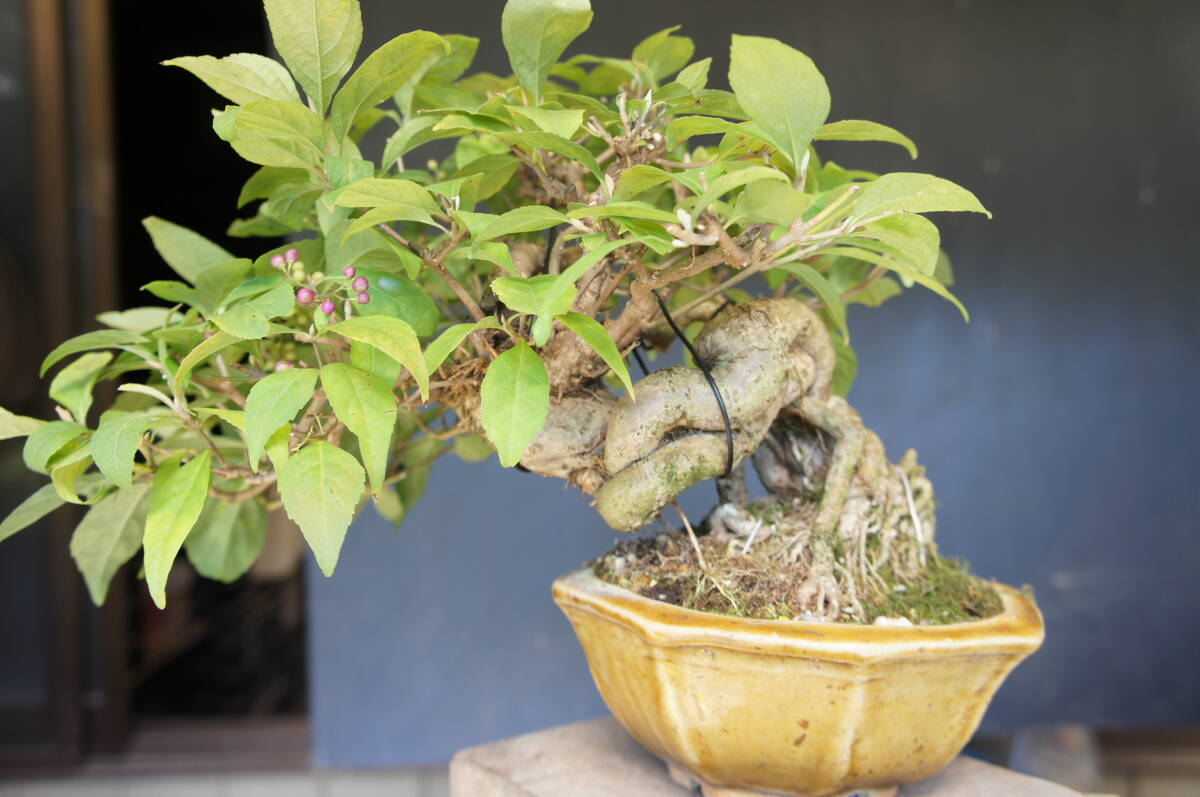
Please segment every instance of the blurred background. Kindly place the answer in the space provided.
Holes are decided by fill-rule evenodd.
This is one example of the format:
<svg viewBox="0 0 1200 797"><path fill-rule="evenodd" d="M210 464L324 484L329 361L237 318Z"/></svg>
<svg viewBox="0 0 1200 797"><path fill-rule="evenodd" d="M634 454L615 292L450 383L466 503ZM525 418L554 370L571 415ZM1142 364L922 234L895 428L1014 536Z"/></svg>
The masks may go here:
<svg viewBox="0 0 1200 797"><path fill-rule="evenodd" d="M824 156L858 168L933 172L972 188L996 218L938 218L971 324L931 294L911 292L871 313L851 308L861 372L850 399L895 457L916 446L938 489L940 547L988 577L1033 586L1046 617L1047 644L1013 674L991 707L974 749L993 760L1090 789L1146 797L1200 794L1200 471L1200 403L1200 225L1196 183L1200 126L1200 4L1183 0L991 0L654 2L595 0L595 23L570 51L623 54L652 32L680 23L723 83L730 32L776 36L810 54L829 80L834 119L865 118L892 125L914 138L923 153L915 165L887 144L823 146ZM93 610L66 550L74 519L61 513L0 545L0 786L40 774L69 775L87 793L123 773L321 771L326 794L339 772L411 770L423 795L444 789L440 768L463 747L604 713L570 628L548 597L551 579L607 549L615 536L576 493L534 476L446 459L436 467L428 495L398 531L369 510L352 526L335 578L323 579L288 525L272 528L266 559L240 584L209 583L177 564L167 612L153 609L131 566L120 573L104 609ZM48 414L36 363L60 339L90 329L101 310L152 303L138 286L168 275L139 226L151 213L192 227L241 255L255 256L275 242L224 238L241 183L253 170L211 132L209 109L222 101L189 74L157 65L171 56L270 51L265 21L257 0L0 0L0 405L26 414ZM363 0L364 53L409 28L482 37L475 68L508 74L499 32L500 0L457 0L434 4ZM35 487L13 442L0 444L0 515ZM704 484L686 497L698 514L715 498ZM281 794L316 794L303 777Z"/></svg>

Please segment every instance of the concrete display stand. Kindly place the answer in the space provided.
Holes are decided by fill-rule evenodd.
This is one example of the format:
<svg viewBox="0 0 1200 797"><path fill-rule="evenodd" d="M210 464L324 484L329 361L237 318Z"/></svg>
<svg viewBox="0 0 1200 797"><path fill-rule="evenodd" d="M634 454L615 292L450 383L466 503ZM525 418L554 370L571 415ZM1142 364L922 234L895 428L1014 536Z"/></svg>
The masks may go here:
<svg viewBox="0 0 1200 797"><path fill-rule="evenodd" d="M697 794L673 783L663 762L643 749L612 718L608 717L546 730L460 751L450 763L450 797L683 797ZM901 797L1079 797L1080 793L1047 781L1022 775L963 756L937 775L925 781L901 787Z"/></svg>

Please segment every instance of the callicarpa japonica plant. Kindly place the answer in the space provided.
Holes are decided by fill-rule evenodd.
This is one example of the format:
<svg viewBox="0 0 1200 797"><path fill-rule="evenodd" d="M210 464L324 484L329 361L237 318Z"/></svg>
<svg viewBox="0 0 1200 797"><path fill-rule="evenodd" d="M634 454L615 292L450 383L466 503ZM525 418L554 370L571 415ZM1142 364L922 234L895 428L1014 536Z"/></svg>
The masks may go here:
<svg viewBox="0 0 1200 797"><path fill-rule="evenodd" d="M47 422L0 411L3 438L25 437L24 463L51 480L2 521L2 540L67 502L87 506L70 546L95 602L103 601L116 569L141 552L146 584L160 607L171 568L182 549L202 576L229 581L245 572L261 549L267 513L282 509L297 523L324 574L333 572L348 525L366 503L398 524L423 493L434 460L447 453L560 478L582 491L612 528L624 531L681 520L685 530L618 549L595 564L601 575L652 595L658 578L637 569L651 559L676 568L692 606L748 615L870 621L897 608L897 597L969 578L935 553L932 487L911 451L896 465L845 400L856 370L845 318L849 304L876 306L917 284L958 305L930 211L987 212L969 190L920 172L873 175L820 158L822 141L883 141L917 154L912 141L889 126L858 120L830 121L826 81L806 55L772 38L732 36L727 90L709 87L711 58L694 59L694 43L671 28L647 36L625 57L562 55L593 18L588 0L509 0L500 28L513 75L469 71L478 40L418 30L398 36L357 63L362 24L356 0L264 1L273 41L284 63L256 54L181 57L165 62L197 76L224 100L212 112L213 132L256 167L236 202L255 211L230 225L227 235L289 240L248 260L181 226L152 216L144 227L176 277L143 286L160 303L99 316L106 328L69 339L45 358L58 418ZM679 492L708 478L717 480L719 506L696 525L670 511ZM628 363L663 351L682 336L695 344L684 365L657 370L635 383ZM359 149L364 135L377 127L389 133L377 159ZM94 386L115 382L116 402L93 414ZM775 586L762 600L738 586L747 572ZM751 462L768 496L751 501L745 481Z"/></svg>

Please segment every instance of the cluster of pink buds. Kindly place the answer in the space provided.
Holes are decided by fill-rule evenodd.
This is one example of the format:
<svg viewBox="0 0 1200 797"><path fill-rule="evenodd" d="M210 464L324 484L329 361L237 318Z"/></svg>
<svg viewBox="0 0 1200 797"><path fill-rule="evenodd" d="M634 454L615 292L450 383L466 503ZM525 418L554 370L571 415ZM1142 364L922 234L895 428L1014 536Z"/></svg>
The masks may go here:
<svg viewBox="0 0 1200 797"><path fill-rule="evenodd" d="M352 290L357 293L356 300L359 305L365 305L370 302L369 283L365 277L357 276L356 269L352 266L347 266L343 271L343 275L347 278L352 280L351 285Z"/></svg>
<svg viewBox="0 0 1200 797"><path fill-rule="evenodd" d="M317 272L312 275L312 282L299 288L295 295L298 304L307 306L319 301L319 309L327 316L332 316L336 310L335 296L322 296L312 287L326 278L323 273ZM372 300L369 292L370 284L366 277L359 276L354 266L348 266L343 269L343 276L350 281L349 287L358 305L366 305ZM299 254L294 248L281 255L275 255L272 259L272 264L278 268L285 269L291 264L293 280L304 281L303 267L298 258Z"/></svg>

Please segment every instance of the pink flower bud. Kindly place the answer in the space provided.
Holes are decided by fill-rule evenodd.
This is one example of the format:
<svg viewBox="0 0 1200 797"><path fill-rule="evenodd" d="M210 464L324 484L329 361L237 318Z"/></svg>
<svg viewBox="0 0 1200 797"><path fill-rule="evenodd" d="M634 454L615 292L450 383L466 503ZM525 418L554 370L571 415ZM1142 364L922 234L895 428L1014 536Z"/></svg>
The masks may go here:
<svg viewBox="0 0 1200 797"><path fill-rule="evenodd" d="M326 300L319 306L322 312L327 315L332 315L335 310L335 305L333 301Z"/></svg>
<svg viewBox="0 0 1200 797"><path fill-rule="evenodd" d="M351 287L356 291L364 291L368 289L369 285L368 280L364 277L356 277L351 284Z"/></svg>
<svg viewBox="0 0 1200 797"><path fill-rule="evenodd" d="M271 264L276 268L283 268L285 264L285 260L283 255L277 254L271 258Z"/></svg>
<svg viewBox="0 0 1200 797"><path fill-rule="evenodd" d="M346 278L353 278L357 274L356 270L354 266L348 266L343 269L343 273Z"/></svg>
<svg viewBox="0 0 1200 797"><path fill-rule="evenodd" d="M293 369L295 364L290 361L286 360L281 360L276 363L274 367L274 371L279 372L289 370Z"/></svg>
<svg viewBox="0 0 1200 797"><path fill-rule="evenodd" d="M300 304L305 305L311 304L315 298L315 292L308 288L301 288L296 293L296 299Z"/></svg>
<svg viewBox="0 0 1200 797"><path fill-rule="evenodd" d="M298 260L300 256L298 250L294 248L291 248L286 251L284 255L286 262L290 263L294 262Z"/></svg>
<svg viewBox="0 0 1200 797"><path fill-rule="evenodd" d="M357 303L361 305L366 305L370 300L370 296L368 292L364 291L357 294Z"/></svg>

